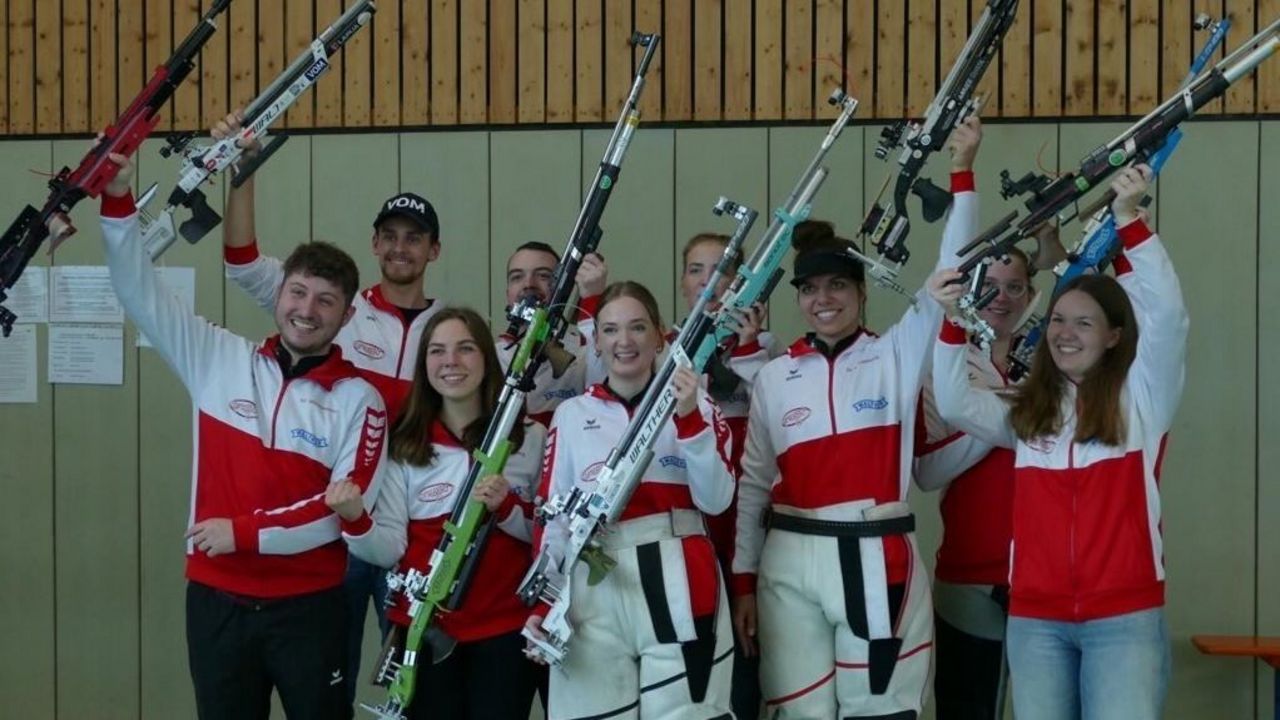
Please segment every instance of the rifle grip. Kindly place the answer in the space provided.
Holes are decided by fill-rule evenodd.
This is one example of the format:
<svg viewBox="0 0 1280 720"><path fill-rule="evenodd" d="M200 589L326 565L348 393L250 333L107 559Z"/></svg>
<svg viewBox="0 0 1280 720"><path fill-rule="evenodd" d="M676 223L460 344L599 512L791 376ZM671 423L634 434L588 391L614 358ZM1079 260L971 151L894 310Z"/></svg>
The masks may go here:
<svg viewBox="0 0 1280 720"><path fill-rule="evenodd" d="M922 214L924 219L931 223L935 222L943 216L952 203L952 197L951 193L934 184L930 179L921 177L912 184L911 192L919 197L922 202Z"/></svg>
<svg viewBox="0 0 1280 720"><path fill-rule="evenodd" d="M260 150L256 156L238 167L231 181L232 189L238 189L289 139L289 135L273 135L265 146Z"/></svg>

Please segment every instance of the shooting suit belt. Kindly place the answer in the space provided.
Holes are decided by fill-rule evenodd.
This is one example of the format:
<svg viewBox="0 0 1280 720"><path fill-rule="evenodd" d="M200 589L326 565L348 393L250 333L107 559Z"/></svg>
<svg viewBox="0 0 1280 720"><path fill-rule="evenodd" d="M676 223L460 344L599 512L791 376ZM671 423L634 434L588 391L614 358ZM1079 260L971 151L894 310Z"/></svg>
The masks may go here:
<svg viewBox="0 0 1280 720"><path fill-rule="evenodd" d="M842 521L805 517L770 511L764 518L764 525L771 531L781 531L799 534L832 537L837 544L844 589L844 601L847 621L852 632L868 641L868 674L872 695L884 694L892 677L902 645L902 639L894 636L894 619L892 615L883 541L883 537L907 535L915 531L915 520L906 503L895 502L865 507L861 511L864 519L857 521ZM905 595L897 600L900 607L905 605Z"/></svg>

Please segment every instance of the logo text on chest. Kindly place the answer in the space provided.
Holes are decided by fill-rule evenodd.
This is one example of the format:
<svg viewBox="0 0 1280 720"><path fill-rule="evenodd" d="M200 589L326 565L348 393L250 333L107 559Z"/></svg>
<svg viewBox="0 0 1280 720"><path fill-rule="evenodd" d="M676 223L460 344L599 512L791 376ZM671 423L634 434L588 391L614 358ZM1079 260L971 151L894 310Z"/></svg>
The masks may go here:
<svg viewBox="0 0 1280 720"><path fill-rule="evenodd" d="M319 436L303 428L294 428L290 434L293 438L302 440L318 448L324 448L329 446L329 441L326 437Z"/></svg>
<svg viewBox="0 0 1280 720"><path fill-rule="evenodd" d="M386 353L384 349L378 346L362 340L358 340L353 343L354 349L361 354L374 359L380 359L384 357Z"/></svg>
<svg viewBox="0 0 1280 720"><path fill-rule="evenodd" d="M867 410L880 410L885 408L889 405L887 398L883 396L879 398L868 398L857 401L853 405L854 412L861 412Z"/></svg>

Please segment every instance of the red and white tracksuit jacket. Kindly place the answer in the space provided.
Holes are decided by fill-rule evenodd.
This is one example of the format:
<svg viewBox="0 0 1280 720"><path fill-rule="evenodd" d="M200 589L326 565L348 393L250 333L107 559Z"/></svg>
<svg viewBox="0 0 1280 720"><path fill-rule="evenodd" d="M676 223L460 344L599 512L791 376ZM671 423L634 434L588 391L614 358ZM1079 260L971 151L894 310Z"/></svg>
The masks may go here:
<svg viewBox="0 0 1280 720"><path fill-rule="evenodd" d="M444 534L443 526L460 502L465 502L460 490L474 460L458 438L438 421L430 432L437 454L429 466L419 467L396 461L389 461L375 509L352 523L342 522L344 536L353 554L378 567L395 567L401 574L412 568L426 573L432 552L439 546ZM522 445L509 456L503 472L512 490L496 512L498 532L492 532L462 605L456 610L439 614L435 622L447 635L463 643L518 631L530 613L515 593L529 565L533 496L538 484L546 429L539 423L526 420ZM387 615L393 622L407 627L411 623L405 593L398 593Z"/></svg>
<svg viewBox="0 0 1280 720"><path fill-rule="evenodd" d="M285 378L275 354L278 336L258 346L194 315L163 288L143 251L133 198L103 196L102 222L107 261L114 288L131 319L180 378L192 398L195 412L191 523L213 518L231 518L237 550L230 554L210 557L187 544L187 578L230 593L261 598L293 596L340 586L346 566L346 548L340 540L338 519L323 502L326 485L349 477L361 487L368 506L377 498L387 419L382 399L335 346L324 363L298 377Z"/></svg>
<svg viewBox="0 0 1280 720"><path fill-rule="evenodd" d="M394 420L411 387L415 369L414 365L422 331L430 317L443 306L439 301L428 299L428 307L407 325L399 309L383 298L379 284L361 291L353 300L354 315L339 333L334 342L343 349L345 355L358 369L361 375L378 389L384 399L390 417ZM283 263L277 258L261 255L256 243L242 248L223 248L227 277L246 292L261 307L272 313L283 279Z"/></svg>
<svg viewBox="0 0 1280 720"><path fill-rule="evenodd" d="M943 538L936 555L935 576L938 581L957 584L1004 586L1008 584L1010 546L1012 534L1014 485L1014 452L1006 448L998 448L953 428L939 416L930 380L923 390L917 424L915 474L917 486L926 491L943 490L940 512L943 523ZM967 356L967 378L975 388L1002 391L1011 385L993 362L989 352L969 342Z"/></svg>
<svg viewBox="0 0 1280 720"><path fill-rule="evenodd" d="M1140 219L1118 228L1125 250L1117 262L1117 277L1132 302L1139 326L1138 355L1129 370L1120 401L1127 433L1120 447L1075 440L1077 392L1073 384L1067 382L1061 409L1062 427L1057 434L1024 441L1017 438L1008 420L1008 405L991 393L973 389L966 379L963 331L946 322L934 357L934 390L939 414L959 429L989 443L1014 450L1016 459L1010 615L1075 623L1163 606L1164 572L1158 482L1165 440L1183 390L1188 319L1177 277L1163 245Z"/></svg>

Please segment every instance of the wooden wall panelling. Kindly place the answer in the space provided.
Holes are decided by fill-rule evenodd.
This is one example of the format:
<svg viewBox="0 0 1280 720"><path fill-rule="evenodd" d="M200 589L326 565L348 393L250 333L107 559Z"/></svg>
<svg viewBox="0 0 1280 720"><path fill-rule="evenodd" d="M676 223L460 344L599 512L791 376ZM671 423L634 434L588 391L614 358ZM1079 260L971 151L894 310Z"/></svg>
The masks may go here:
<svg viewBox="0 0 1280 720"><path fill-rule="evenodd" d="M487 119L486 105L487 79L487 58L485 54L487 26L485 0L462 0L460 5L459 62L459 123L485 123Z"/></svg>
<svg viewBox="0 0 1280 720"><path fill-rule="evenodd" d="M935 41L937 33L936 4L930 0L910 0L907 33L907 56L906 60L907 78L907 99L904 113L909 116L921 116L934 95L947 68L941 68L942 75L938 75ZM994 62L991 70L999 70Z"/></svg>
<svg viewBox="0 0 1280 720"><path fill-rule="evenodd" d="M752 67L754 49L752 31L753 9L751 0L724 0L724 67L723 76L724 92L723 109L725 118L750 119L753 115L752 91L754 86ZM842 19L837 24L837 29L844 27Z"/></svg>
<svg viewBox="0 0 1280 720"><path fill-rule="evenodd" d="M516 59L517 8L514 0L497 0L488 4L488 117L478 121L496 124L513 124L516 120L517 88L517 77L520 71Z"/></svg>
<svg viewBox="0 0 1280 720"><path fill-rule="evenodd" d="M343 57L342 124L346 127L363 127L371 124L373 91L376 84L373 75L374 28L366 27L351 37L340 53ZM331 19L325 21L326 25L341 15L345 8L345 3ZM381 11L375 14L375 21Z"/></svg>
<svg viewBox="0 0 1280 720"><path fill-rule="evenodd" d="M172 52L173 16L173 0L146 0L145 7L146 32L145 37L145 58L143 66L148 81L157 66L166 61ZM177 98L177 94L160 112L160 121L155 129L162 132L173 129L173 120ZM89 122L86 117L78 124L88 128ZM195 82L197 78L192 77L183 82L184 87L188 82ZM198 58L196 68L192 70L193 75L198 74ZM68 90L72 87L69 79ZM72 72L68 69L69 78ZM72 117L68 116L69 123Z"/></svg>
<svg viewBox="0 0 1280 720"><path fill-rule="evenodd" d="M1220 59L1233 48L1252 36L1256 31L1255 4L1256 0L1225 0L1225 10L1232 22L1232 26L1222 47L1214 58ZM1224 100L1224 111L1228 113L1252 113L1256 111L1256 100L1258 76L1256 72L1242 79L1229 88ZM1200 32L1197 44L1203 43L1207 36L1206 32ZM1270 22L1274 17L1268 17L1265 21Z"/></svg>
<svg viewBox="0 0 1280 720"><path fill-rule="evenodd" d="M143 619L139 627L140 716L148 720L196 716L184 633L176 630L185 627L184 535L189 521L192 456L192 404L186 388L154 349L138 350L138 402L147 411L139 413L139 611ZM194 268L196 280L196 313L212 322L226 326L223 310L223 268L218 227L198 245L177 241L158 262L157 266ZM158 153L165 141L155 137L144 144L138 155L138 188L158 182L162 198L174 184L177 164ZM222 178L203 188L214 211L222 213ZM274 156L268 167L280 161L287 148ZM180 221L186 219L185 209L179 211Z"/></svg>
<svg viewBox="0 0 1280 720"><path fill-rule="evenodd" d="M603 53L602 30L603 21L602 0L576 0L575 85L575 112L574 119L578 122L600 122L605 116L603 110Z"/></svg>
<svg viewBox="0 0 1280 720"><path fill-rule="evenodd" d="M999 53L999 66L994 60L988 73L999 69L1001 93L997 107L986 106L981 113L992 118L996 113L1008 117L1028 117L1031 113L1031 26L1032 4L1030 0L1020 0L1012 26L1006 34ZM949 68L946 64L941 68L940 77L944 77Z"/></svg>
<svg viewBox="0 0 1280 720"><path fill-rule="evenodd" d="M57 58L61 53L61 25L63 21L63 10L60 3L40 3L36 2L36 47L41 50L41 59L36 62L36 133L57 133L63 131L63 63L50 63L49 58Z"/></svg>
<svg viewBox="0 0 1280 720"><path fill-rule="evenodd" d="M1126 96L1126 113L1142 115L1159 103L1160 43L1160 2L1156 0L1129 0L1128 42L1129 54L1129 81Z"/></svg>
<svg viewBox="0 0 1280 720"><path fill-rule="evenodd" d="M1272 62L1265 62L1257 71L1257 112L1272 113L1280 111L1280 66ZM1257 0L1257 8L1256 19L1258 26L1263 27L1280 17L1280 0ZM1229 38L1228 53L1235 48L1236 43L1232 43Z"/></svg>
<svg viewBox="0 0 1280 720"><path fill-rule="evenodd" d="M285 23L286 62L291 62L308 48L315 34L314 26L313 5L311 0L284 0L286 6ZM311 127L314 122L317 98L321 89L316 86L306 95L298 99L285 115L283 127ZM334 81L330 78L320 80L321 85Z"/></svg>
<svg viewBox="0 0 1280 720"><path fill-rule="evenodd" d="M783 119L782 89L783 85L783 41L782 30L783 0L755 0L755 29L754 94L754 119L758 121Z"/></svg>
<svg viewBox="0 0 1280 720"><path fill-rule="evenodd" d="M531 240L541 240L562 252L581 206L582 168L581 132L535 130L491 133L489 158L490 196L488 223L489 315L495 327L505 327L505 264L508 256L518 245ZM623 192L630 180L624 168L616 192ZM610 248L607 225L602 247Z"/></svg>
<svg viewBox="0 0 1280 720"><path fill-rule="evenodd" d="M1056 117L1062 114L1062 32L1061 0L1028 0L1028 10L1033 11L1032 23L1033 73L1033 115L1041 117Z"/></svg>
<svg viewBox="0 0 1280 720"><path fill-rule="evenodd" d="M665 55L666 47L665 28L662 22L663 0L633 0L635 23L636 30L646 33L656 33L664 35L660 48L653 60L646 77L646 89L642 96L640 107L642 116L652 121L662 119L663 97L665 85L664 78Z"/></svg>
<svg viewBox="0 0 1280 720"><path fill-rule="evenodd" d="M343 50L330 58L330 69L312 90L316 93L315 125L321 127L337 127L343 124L345 84L344 73L352 47L350 42ZM343 11L341 0L314 0L313 15L314 29L313 36L321 32L337 19Z"/></svg>
<svg viewBox="0 0 1280 720"><path fill-rule="evenodd" d="M220 120L246 100L229 100L228 95L230 86L229 51L235 24L234 16L228 11L219 17L219 30L202 49L200 84L201 100L194 126L186 129L201 130ZM201 0L200 17L208 10L212 0ZM194 19L189 27L178 37L183 37L196 24ZM334 0L317 0L318 4Z"/></svg>
<svg viewBox="0 0 1280 720"><path fill-rule="evenodd" d="M852 126L845 129L826 157L824 166L831 171L815 198L812 217L833 222L840 236L851 237L863 216L864 165L870 165L872 156L862 157L866 131L862 126ZM766 207L757 207L761 214L750 243L758 241L771 219L771 211L782 206L800 178L800 174L816 153L827 127L811 128L773 128L768 130L768 199ZM789 253L782 265L787 275L775 291L769 304L769 326L779 350L788 346L807 330L796 302L796 290L788 283L793 265L793 253ZM829 120L835 117L834 108L824 105L817 114L819 120Z"/></svg>
<svg viewBox="0 0 1280 720"><path fill-rule="evenodd" d="M1158 181L1157 225L1178 273L1190 317L1185 389L1168 440L1161 481L1164 551L1168 571L1166 615L1171 629L1173 668L1167 705L1186 717L1249 717L1253 710L1252 677L1237 664L1197 653L1188 639L1191 633L1253 634L1257 609L1251 591L1225 593L1211 605L1202 601L1204 587L1238 588L1258 571L1259 529L1255 527L1259 480L1258 447L1259 392L1254 379L1259 377L1259 329L1258 300L1258 127L1250 122L1193 123ZM1205 188L1247 188L1218 202L1206 201ZM1210 255L1202 252L1206 237L1233 238ZM1274 546L1267 562L1274 564Z"/></svg>
<svg viewBox="0 0 1280 720"><path fill-rule="evenodd" d="M60 89L63 95L62 119L64 132L84 132L88 130L90 117L88 88L89 70L89 0L66 0L63 5L62 29L63 37L62 55L63 81ZM164 27L167 35L169 14L165 12L152 21ZM168 108L162 112L161 126L168 123Z"/></svg>
<svg viewBox="0 0 1280 720"><path fill-rule="evenodd" d="M230 46L229 54L230 94L228 101L228 109L246 107L257 96L259 85L257 74L258 70L256 57L258 41L256 8L253 4L233 3L228 12L228 27Z"/></svg>
<svg viewBox="0 0 1280 720"><path fill-rule="evenodd" d="M90 65L91 122L95 129L102 129L116 117L116 88L117 66L116 62L117 20L115 0L91 0L90 13L90 44L93 54ZM31 90L30 80L34 69L33 46L31 22L34 17L28 13L33 4L23 0L10 0L8 7L10 34L10 56L9 60L11 129L15 133L34 132L33 104L28 94ZM25 27L25 32L18 34Z"/></svg>
<svg viewBox="0 0 1280 720"><path fill-rule="evenodd" d="M457 56L459 39L456 32L458 16L458 0L432 0L430 58L432 87L430 112L432 124L454 124L458 122L458 61Z"/></svg>
<svg viewBox="0 0 1280 720"><path fill-rule="evenodd" d="M674 281L682 270L680 262L684 244L695 234L708 231L729 234L734 228L734 221L711 214L718 197L723 196L757 210L759 215L751 236L747 241L747 257L768 224L773 207L768 204L768 131L762 128L737 128L727 129L686 128L675 131L674 143L675 165L674 181L669 187L675 199L673 221L674 232L670 254L671 264L667 272ZM665 318L679 317L688 313L674 283L668 296L658 295Z"/></svg>
<svg viewBox="0 0 1280 720"><path fill-rule="evenodd" d="M943 2L938 9L937 28L938 59L941 68L939 82L958 58L967 40L969 19L965 2ZM1028 13L1030 9L1025 7L1030 0L1021 0L1019 13Z"/></svg>
<svg viewBox="0 0 1280 720"><path fill-rule="evenodd" d="M490 317L490 280L489 246L490 204L489 184L490 178L489 131L445 133L407 133L400 136L400 190L417 193L432 203L438 213L441 229L441 254L428 268L426 286L428 295L448 304L470 306L486 317ZM547 241L560 252L562 241L553 237ZM439 168L450 168L449 172L441 172Z"/></svg>
<svg viewBox="0 0 1280 720"><path fill-rule="evenodd" d="M423 97L412 97L417 91L402 91L401 65L403 61L407 69L415 65L425 49L425 43L421 34L413 37L406 36L403 22L417 18L416 13L425 8L425 3L420 0L411 3L385 2L378 4L372 27L360 32L370 35L374 53L371 79L373 83L372 124L378 126L397 126L401 124L403 108L411 103L422 108ZM419 32L426 29L420 26L414 29ZM402 8L407 16L402 19Z"/></svg>
<svg viewBox="0 0 1280 720"><path fill-rule="evenodd" d="M675 183L675 130L642 128L635 135L623 169L601 222L603 233L600 248L608 264L611 280L635 280L646 286L659 302L664 321L669 325L684 314L683 308L668 304L676 289L675 261L670 244L666 240L674 221L675 206L679 200L673 190ZM582 146L582 192L584 197L595 174L610 134L608 130L584 130ZM551 243L559 252L565 242Z"/></svg>
<svg viewBox="0 0 1280 720"><path fill-rule="evenodd" d="M604 76L605 86L602 112L606 121L616 118L629 92L633 77L633 53L643 49L631 46L632 23L630 2L614 1L606 2L603 19L604 29L603 49L604 59Z"/></svg>
<svg viewBox="0 0 1280 720"><path fill-rule="evenodd" d="M1223 17L1225 6L1225 0L1193 0L1191 10L1192 19L1199 13L1204 13L1216 18ZM1206 31L1195 31L1193 25L1188 38L1190 55L1194 57L1208 37ZM1207 103L1198 113L1222 113L1225 109L1225 97ZM1231 43L1229 39L1224 45L1219 47L1210 60L1210 64L1223 57L1225 53L1225 47ZM1249 78L1241 78L1232 86L1237 89L1250 86ZM1243 37L1249 37L1253 32L1242 27L1240 32ZM1239 19L1242 23L1248 19ZM1179 83L1183 77L1179 76ZM1187 74L1185 69L1182 74Z"/></svg>
<svg viewBox="0 0 1280 720"><path fill-rule="evenodd" d="M906 56L906 8L904 3L889 0L885 2L879 2L875 38L875 94L874 107L875 117L890 119L905 117L906 111L904 106L905 96L904 80Z"/></svg>
<svg viewBox="0 0 1280 720"><path fill-rule="evenodd" d="M1191 37L1192 4L1190 0L1176 0L1163 3L1161 15L1161 98L1166 98L1172 95L1188 71L1194 52Z"/></svg>
<svg viewBox="0 0 1280 720"><path fill-rule="evenodd" d="M117 81L117 112L123 112L145 85L151 73L143 64L145 43L144 32L144 5L138 0L117 0L117 65L116 69Z"/></svg>
<svg viewBox="0 0 1280 720"><path fill-rule="evenodd" d="M1122 115L1126 113L1127 88L1126 78L1127 74L1126 60L1129 29L1126 16L1127 6L1126 2L1099 1L1096 7L1096 19L1097 35L1093 42L1096 58L1097 77L1095 82L1096 110L1099 115Z"/></svg>
<svg viewBox="0 0 1280 720"><path fill-rule="evenodd" d="M202 81L205 64L212 62L215 51L210 49L210 45L225 41L227 22L225 17L219 17L217 33L204 48L196 65L176 92L173 101L173 128L181 130L192 130L210 125L208 121L201 117ZM200 0L172 0L171 8L173 12L170 37L165 48L172 52L172 43L179 42L194 28L200 17ZM289 0L296 3L302 0ZM168 0L157 0L164 3Z"/></svg>
<svg viewBox="0 0 1280 720"><path fill-rule="evenodd" d="M4 568L7 590L0 595L0 660L0 697L4 698L6 712L19 717L48 717L55 703L56 654L55 649L55 571L57 560L54 539L54 415L53 386L46 384L47 325L36 325L37 403L3 406L4 432L0 434L0 450L6 462L0 463L0 492L21 499L21 509L0 525L0 567ZM11 141L0 144L0 197L6 198L0 206L6 228L24 204L42 205L46 192L43 181L29 170L52 171L50 141ZM28 267L46 269L50 258L43 252L38 252ZM18 326L13 332L22 332L24 326Z"/></svg>
<svg viewBox="0 0 1280 720"><path fill-rule="evenodd" d="M138 497L139 431L137 355L133 326L126 324L121 348L123 385L61 385L41 388L53 394L55 573L57 593L54 597L57 657L56 680L57 707L60 716L99 718L109 720L139 717L139 516ZM79 233L60 247L54 258L55 265L104 265L97 201L82 202L73 215ZM53 142L54 167L77 164L87 150L84 139Z"/></svg>
<svg viewBox="0 0 1280 720"><path fill-rule="evenodd" d="M789 120L807 120L813 117L814 46L813 41L813 0L785 0L784 40L783 117Z"/></svg>
<svg viewBox="0 0 1280 720"><path fill-rule="evenodd" d="M990 98L993 112L998 112L1001 105L1001 67L998 50L997 58L992 63L976 88L975 93L980 96ZM970 34L976 25L986 5L985 1L980 3L970 3Z"/></svg>
<svg viewBox="0 0 1280 720"><path fill-rule="evenodd" d="M546 50L546 121L552 123L574 121L574 90L575 78L574 51L575 34L574 25L574 0L546 0L547 27ZM660 95L660 84L656 93ZM656 94L650 89L649 95Z"/></svg>
<svg viewBox="0 0 1280 720"><path fill-rule="evenodd" d="M521 123L541 123L547 121L547 67L548 63L547 40L549 30L547 0L520 0L518 38L519 52L517 76L518 86L517 111L517 121Z"/></svg>
<svg viewBox="0 0 1280 720"><path fill-rule="evenodd" d="M724 43L722 22L723 0L700 0L695 5L693 23L693 36L696 40L693 49L693 71L694 119L700 121L715 121L723 119L723 99L721 95L722 68L721 55Z"/></svg>
<svg viewBox="0 0 1280 720"><path fill-rule="evenodd" d="M693 119L692 57L694 51L692 33L693 21L692 6L694 0L666 0L664 4L664 49L663 98L664 104L663 119L669 121L683 121Z"/></svg>
<svg viewBox="0 0 1280 720"><path fill-rule="evenodd" d="M401 123L410 126L427 125L430 121L431 66L430 51L430 4L424 1L402 4L401 29L403 44L400 49L402 65L400 83L400 93L403 100L401 110Z"/></svg>
<svg viewBox="0 0 1280 720"><path fill-rule="evenodd" d="M1063 76L1064 108L1063 113L1069 116L1084 116L1094 114L1096 110L1095 99L1095 53L1097 49L1093 30L1096 10L1096 0L1065 0L1065 62Z"/></svg>
<svg viewBox="0 0 1280 720"><path fill-rule="evenodd" d="M0 133L8 133L10 106L13 99L9 93L9 40L10 26L7 21L0 24L0 60L4 60L0 64L0 89L4 90L6 94L5 98L0 101Z"/></svg>
<svg viewBox="0 0 1280 720"><path fill-rule="evenodd" d="M815 9L814 68L814 96L815 116L820 119L830 106L825 103L834 88L841 88L849 92L853 90L847 86L844 67L844 10L843 3L837 0L817 0Z"/></svg>

